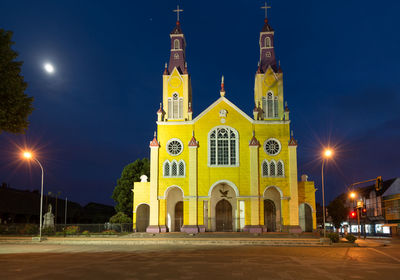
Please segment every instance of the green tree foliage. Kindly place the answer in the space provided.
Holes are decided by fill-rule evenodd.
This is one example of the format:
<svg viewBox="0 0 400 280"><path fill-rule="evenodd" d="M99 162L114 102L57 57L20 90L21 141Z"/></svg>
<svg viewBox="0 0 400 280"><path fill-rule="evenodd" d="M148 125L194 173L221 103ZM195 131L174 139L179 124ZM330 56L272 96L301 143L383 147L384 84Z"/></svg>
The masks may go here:
<svg viewBox="0 0 400 280"><path fill-rule="evenodd" d="M334 199L327 207L329 215L332 219L332 223L334 224L335 228L339 229L341 225L341 223L347 219L348 211L348 210L344 205L343 201L339 199Z"/></svg>
<svg viewBox="0 0 400 280"><path fill-rule="evenodd" d="M111 223L123 224L128 223L126 224L132 223L132 218L131 218L124 213L122 212L118 212L118 213L111 217L109 221Z"/></svg>
<svg viewBox="0 0 400 280"><path fill-rule="evenodd" d="M10 48L15 43L11 41L12 33L13 32L0 29L0 132L23 133L29 124L27 119L33 110L32 104L33 100L33 97L28 97L24 92L27 87L27 84L20 73L23 62L14 61L18 55L18 54Z"/></svg>
<svg viewBox="0 0 400 280"><path fill-rule="evenodd" d="M121 176L118 180L113 192L112 197L117 203L115 207L117 212L122 212L132 218L132 203L133 205L132 196L133 182L140 182L140 176L144 174L149 177L150 175L150 163L148 158L142 158L144 159L139 159L134 162L127 165L123 170Z"/></svg>

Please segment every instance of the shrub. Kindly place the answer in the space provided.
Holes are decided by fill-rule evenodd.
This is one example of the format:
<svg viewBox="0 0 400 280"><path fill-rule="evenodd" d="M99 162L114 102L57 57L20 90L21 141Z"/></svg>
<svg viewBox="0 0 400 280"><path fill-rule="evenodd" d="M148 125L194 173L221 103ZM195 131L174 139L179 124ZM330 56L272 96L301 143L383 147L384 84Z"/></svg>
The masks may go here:
<svg viewBox="0 0 400 280"><path fill-rule="evenodd" d="M338 233L330 232L332 233L328 233L327 235L328 239L329 237L331 241L333 243L338 243L339 241L339 235Z"/></svg>
<svg viewBox="0 0 400 280"><path fill-rule="evenodd" d="M106 230L101 233L101 234L108 235L114 235L118 233L114 230Z"/></svg>
<svg viewBox="0 0 400 280"><path fill-rule="evenodd" d="M55 233L55 232L54 228L50 227L44 227L46 228L42 228L42 234L45 235L54 235Z"/></svg>
<svg viewBox="0 0 400 280"><path fill-rule="evenodd" d="M132 218L131 218L124 213L122 212L118 212L118 213L111 217L109 221L111 223L116 223L121 224L128 223L128 224L132 223Z"/></svg>
<svg viewBox="0 0 400 280"><path fill-rule="evenodd" d="M30 235L37 234L38 232L38 226L37 226L33 224L26 224L20 231L21 234L26 234Z"/></svg>
<svg viewBox="0 0 400 280"><path fill-rule="evenodd" d="M344 237L351 243L354 243L355 241L356 239L357 241L357 237L353 236L355 235L349 234Z"/></svg>
<svg viewBox="0 0 400 280"><path fill-rule="evenodd" d="M91 233L87 230L86 230L82 232L82 235L88 235Z"/></svg>
<svg viewBox="0 0 400 280"><path fill-rule="evenodd" d="M78 234L80 230L79 226L69 226L64 229L66 230L64 230L66 235L74 235Z"/></svg>
<svg viewBox="0 0 400 280"><path fill-rule="evenodd" d="M58 236L64 236L64 232L56 232L55 235Z"/></svg>

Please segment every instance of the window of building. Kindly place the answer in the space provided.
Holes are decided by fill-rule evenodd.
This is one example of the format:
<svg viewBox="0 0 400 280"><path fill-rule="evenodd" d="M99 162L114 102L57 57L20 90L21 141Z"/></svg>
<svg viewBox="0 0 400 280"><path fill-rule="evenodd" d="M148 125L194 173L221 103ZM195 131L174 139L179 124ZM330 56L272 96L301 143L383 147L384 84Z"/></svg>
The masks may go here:
<svg viewBox="0 0 400 280"><path fill-rule="evenodd" d="M271 47L271 38L267 36L266 38L265 36L265 39L264 46L268 48Z"/></svg>
<svg viewBox="0 0 400 280"><path fill-rule="evenodd" d="M275 161L272 160L270 163L270 176L276 176L276 165Z"/></svg>
<svg viewBox="0 0 400 280"><path fill-rule="evenodd" d="M265 153L266 153L269 155L273 156L278 155L281 149L281 145L279 141L280 140L278 140L274 138L270 138L265 141L263 146L264 148Z"/></svg>
<svg viewBox="0 0 400 280"><path fill-rule="evenodd" d="M268 161L264 160L262 164L262 175L263 177L267 177L269 176L269 172Z"/></svg>
<svg viewBox="0 0 400 280"><path fill-rule="evenodd" d="M274 98L274 118L277 118L278 116L278 98L276 95Z"/></svg>
<svg viewBox="0 0 400 280"><path fill-rule="evenodd" d="M264 114L264 118L278 118L279 113L279 109L278 96L273 96L275 95L271 92L268 92L267 97L262 97L262 107Z"/></svg>
<svg viewBox="0 0 400 280"><path fill-rule="evenodd" d="M284 165L282 160L279 160L277 164L277 172L276 176L278 176L283 177L284 175Z"/></svg>
<svg viewBox="0 0 400 280"><path fill-rule="evenodd" d="M179 54L177 53L174 54L174 59L177 59L175 60L179 59Z"/></svg>
<svg viewBox="0 0 400 280"><path fill-rule="evenodd" d="M174 42L174 49L180 49L180 43L178 39L175 39Z"/></svg>
<svg viewBox="0 0 400 280"><path fill-rule="evenodd" d="M269 57L267 58L271 57L271 52L267 52L266 55L266 57Z"/></svg>
<svg viewBox="0 0 400 280"><path fill-rule="evenodd" d="M237 131L232 128L226 127L219 127L212 130L209 134L209 166L237 166L239 162L238 161L238 135Z"/></svg>
<svg viewBox="0 0 400 280"><path fill-rule="evenodd" d="M172 156L176 156L183 152L183 144L181 140L177 138L173 138L168 141L166 145L167 152Z"/></svg>
<svg viewBox="0 0 400 280"><path fill-rule="evenodd" d="M182 119L183 117L183 98L181 97L179 97L178 93L173 93L172 98L168 98L168 118L171 119Z"/></svg>
<svg viewBox="0 0 400 280"><path fill-rule="evenodd" d="M182 160L181 159L178 163L175 159L171 162L168 160L166 160L163 165L163 176L166 177L185 177L185 162Z"/></svg>

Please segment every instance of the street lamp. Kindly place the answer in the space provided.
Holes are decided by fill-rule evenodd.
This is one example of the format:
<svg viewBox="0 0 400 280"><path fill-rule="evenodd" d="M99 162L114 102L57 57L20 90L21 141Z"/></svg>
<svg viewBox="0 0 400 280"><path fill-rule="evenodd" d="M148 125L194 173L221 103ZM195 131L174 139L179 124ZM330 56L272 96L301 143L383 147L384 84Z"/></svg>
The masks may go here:
<svg viewBox="0 0 400 280"><path fill-rule="evenodd" d="M40 167L41 169L41 189L40 208L40 218L39 237L39 241L41 241L42 233L42 216L43 198L43 188L44 176L44 172L43 168L41 164L38 160L32 153L28 151L24 151L23 154L22 154L25 159L30 160L32 159L36 161Z"/></svg>
<svg viewBox="0 0 400 280"><path fill-rule="evenodd" d="M323 157L321 170L322 180L322 189L323 207L323 228L324 238L326 238L326 233L325 222L326 218L325 207L324 188L324 172L323 172L325 161L326 160L332 157L333 153L334 152L330 149L325 149L323 153Z"/></svg>

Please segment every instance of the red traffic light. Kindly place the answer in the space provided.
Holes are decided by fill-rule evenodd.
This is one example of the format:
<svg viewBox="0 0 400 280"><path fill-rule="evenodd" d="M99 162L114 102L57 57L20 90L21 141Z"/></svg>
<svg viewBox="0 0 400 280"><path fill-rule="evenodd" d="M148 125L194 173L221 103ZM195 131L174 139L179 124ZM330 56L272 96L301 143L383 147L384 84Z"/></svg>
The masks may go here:
<svg viewBox="0 0 400 280"><path fill-rule="evenodd" d="M365 209L364 207L362 210L363 213L366 213L367 211L366 207Z"/></svg>
<svg viewBox="0 0 400 280"><path fill-rule="evenodd" d="M350 214L351 219L352 218L356 218L357 214L355 211L351 211Z"/></svg>

